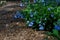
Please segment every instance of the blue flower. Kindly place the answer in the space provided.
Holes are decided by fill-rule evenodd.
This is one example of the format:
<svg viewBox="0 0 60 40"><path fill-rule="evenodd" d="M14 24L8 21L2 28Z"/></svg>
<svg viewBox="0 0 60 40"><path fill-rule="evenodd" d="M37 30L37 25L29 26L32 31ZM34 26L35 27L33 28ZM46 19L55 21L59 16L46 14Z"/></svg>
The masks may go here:
<svg viewBox="0 0 60 40"><path fill-rule="evenodd" d="M41 24L38 25L41 26Z"/></svg>
<svg viewBox="0 0 60 40"><path fill-rule="evenodd" d="M60 30L60 26L56 25L55 26L54 28L57 30Z"/></svg>
<svg viewBox="0 0 60 40"><path fill-rule="evenodd" d="M48 11L52 10L50 9L52 8L48 8Z"/></svg>
<svg viewBox="0 0 60 40"><path fill-rule="evenodd" d="M20 3L20 7L23 7L25 5L22 3Z"/></svg>
<svg viewBox="0 0 60 40"><path fill-rule="evenodd" d="M32 12L30 13L30 17L33 17L34 16Z"/></svg>
<svg viewBox="0 0 60 40"><path fill-rule="evenodd" d="M44 25L43 27L40 23L39 28L39 30L44 30Z"/></svg>
<svg viewBox="0 0 60 40"><path fill-rule="evenodd" d="M36 1L38 0L33 0L34 3L38 2Z"/></svg>
<svg viewBox="0 0 60 40"><path fill-rule="evenodd" d="M32 22L30 22L28 26L31 27L33 26L34 22L33 20Z"/></svg>
<svg viewBox="0 0 60 40"><path fill-rule="evenodd" d="M33 17L32 13L30 16L31 17Z"/></svg>
<svg viewBox="0 0 60 40"><path fill-rule="evenodd" d="M15 19L20 18L24 18L24 17L18 10L14 16Z"/></svg>
<svg viewBox="0 0 60 40"><path fill-rule="evenodd" d="M52 19L54 16L54 14L51 14Z"/></svg>
<svg viewBox="0 0 60 40"><path fill-rule="evenodd" d="M45 26L45 23L42 24Z"/></svg>

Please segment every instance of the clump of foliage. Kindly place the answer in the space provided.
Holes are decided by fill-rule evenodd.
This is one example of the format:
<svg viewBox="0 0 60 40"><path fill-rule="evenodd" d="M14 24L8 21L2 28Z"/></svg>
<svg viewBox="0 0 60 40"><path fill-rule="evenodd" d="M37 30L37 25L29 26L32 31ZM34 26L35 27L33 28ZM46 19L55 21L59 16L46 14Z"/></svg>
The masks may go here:
<svg viewBox="0 0 60 40"><path fill-rule="evenodd" d="M60 34L60 14L59 10L60 12L59 8L60 9L58 5L57 7L57 3L54 1L50 2L52 1L47 2L49 3L42 1L43 2L39 1L34 1L32 4L30 1L24 1L24 0L21 2L25 3L26 2L27 4L26 8L22 10L22 12L25 17L24 19L25 19L27 26L28 27L32 28L33 29L39 30L43 30L51 32L50 34L54 34L52 35L55 36L59 38L60 40L59 34L60 36L59 32Z"/></svg>
<svg viewBox="0 0 60 40"><path fill-rule="evenodd" d="M49 30L49 31L52 31L53 28L54 28L54 25L55 25L56 21L58 20L56 16L57 15L57 5L53 5L53 3L56 4L55 2L49 3L47 5L45 2L40 2L40 1L34 2L34 3L30 3L30 1L28 1L27 7L23 10L24 13L23 14L25 15L25 19L29 27L33 28L33 29L40 30L42 28L42 30ZM42 26L42 27L41 26ZM41 27L41 28L40 27Z"/></svg>

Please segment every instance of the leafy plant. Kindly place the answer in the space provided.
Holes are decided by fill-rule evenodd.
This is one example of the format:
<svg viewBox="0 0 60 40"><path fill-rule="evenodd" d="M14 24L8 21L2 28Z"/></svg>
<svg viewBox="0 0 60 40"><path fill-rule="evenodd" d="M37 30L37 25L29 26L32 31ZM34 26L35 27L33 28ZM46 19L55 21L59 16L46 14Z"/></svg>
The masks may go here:
<svg viewBox="0 0 60 40"><path fill-rule="evenodd" d="M54 24L52 23L56 22L57 18L55 18L55 17L57 10L56 11L57 7L58 6L53 7L52 5L42 5L42 2L39 3L38 0L37 2L32 4L33 3L28 3L27 7L23 10L25 17L26 21L30 21L30 22L34 20L34 25L33 23L32 29L34 26L34 30L35 28L39 29L40 27L37 25L42 24L40 25L44 26L44 30L49 30L49 31L53 29L54 28ZM43 4L44 4L44 3L43 2ZM39 23L40 22L42 23ZM35 26L35 24L36 24L36 25ZM37 26L38 26L38 27L37 28Z"/></svg>
<svg viewBox="0 0 60 40"><path fill-rule="evenodd" d="M58 20L60 19L60 13L59 10L60 10L59 7L58 8L56 3L54 0L52 3L50 0L48 1L48 4L46 4L47 2L40 2L39 0L37 2L35 1L34 3L30 3L30 1L29 0L27 5L26 8L22 10L24 16L25 16L25 20L26 20L27 27L30 27L37 30L45 30L45 31L49 31L51 35L52 34L53 36L55 36L59 38L59 36L58 36L59 34L58 34L60 30L60 26L59 26L59 30L58 30L58 25L57 24L60 24L59 22L57 23ZM23 1L24 4L26 1ZM55 27L57 27L55 28ZM53 32L51 33L51 32ZM56 26L57 25L57 26Z"/></svg>

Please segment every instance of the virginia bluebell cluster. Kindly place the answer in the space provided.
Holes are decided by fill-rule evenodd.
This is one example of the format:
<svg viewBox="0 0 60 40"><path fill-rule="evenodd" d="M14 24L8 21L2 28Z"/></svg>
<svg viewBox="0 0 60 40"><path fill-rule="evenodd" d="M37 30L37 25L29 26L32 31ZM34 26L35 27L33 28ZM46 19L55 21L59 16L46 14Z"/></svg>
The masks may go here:
<svg viewBox="0 0 60 40"><path fill-rule="evenodd" d="M28 24L28 27L34 28L34 29L39 29L39 30L48 30L48 31L52 31L52 30L57 28L57 30L59 30L58 28L59 28L58 25L57 26L53 24L56 23L58 19L57 19L58 17L56 17L57 10L56 9L57 9L57 6L55 5L55 7L51 5L53 5L52 3L49 2L49 1L48 2L49 2L48 4L50 5L46 5L44 6L42 5L42 3L45 3L46 1L45 0L41 0L41 3L37 2L40 1L40 0L33 0L33 3L31 3L28 1L29 3L27 4L27 7L24 10L22 10L23 13L22 13L18 11L16 12L16 14L14 15L14 18L18 19L17 18L25 18L26 21L26 24ZM21 7L23 6L23 4L20 4ZM24 0L26 2L26 0ZM24 17L24 16L26 16ZM33 21L33 20L35 20ZM24 3L24 2L23 2ZM54 2L55 3L55 2ZM41 24L41 25L40 24ZM40 26L39 25L40 25ZM55 28L54 28L55 27Z"/></svg>
<svg viewBox="0 0 60 40"><path fill-rule="evenodd" d="M17 11L16 10L16 14L14 16L15 19L24 18L23 14L21 12Z"/></svg>

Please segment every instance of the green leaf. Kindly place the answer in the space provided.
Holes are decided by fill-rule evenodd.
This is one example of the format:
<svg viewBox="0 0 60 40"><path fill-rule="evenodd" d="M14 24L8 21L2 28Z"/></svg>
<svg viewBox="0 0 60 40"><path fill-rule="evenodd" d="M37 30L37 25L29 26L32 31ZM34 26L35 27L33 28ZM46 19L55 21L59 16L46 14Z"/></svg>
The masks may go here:
<svg viewBox="0 0 60 40"><path fill-rule="evenodd" d="M37 19L36 21L37 25L39 23L39 19Z"/></svg>
<svg viewBox="0 0 60 40"><path fill-rule="evenodd" d="M53 30L53 34L56 36L58 36L58 30L54 29Z"/></svg>

